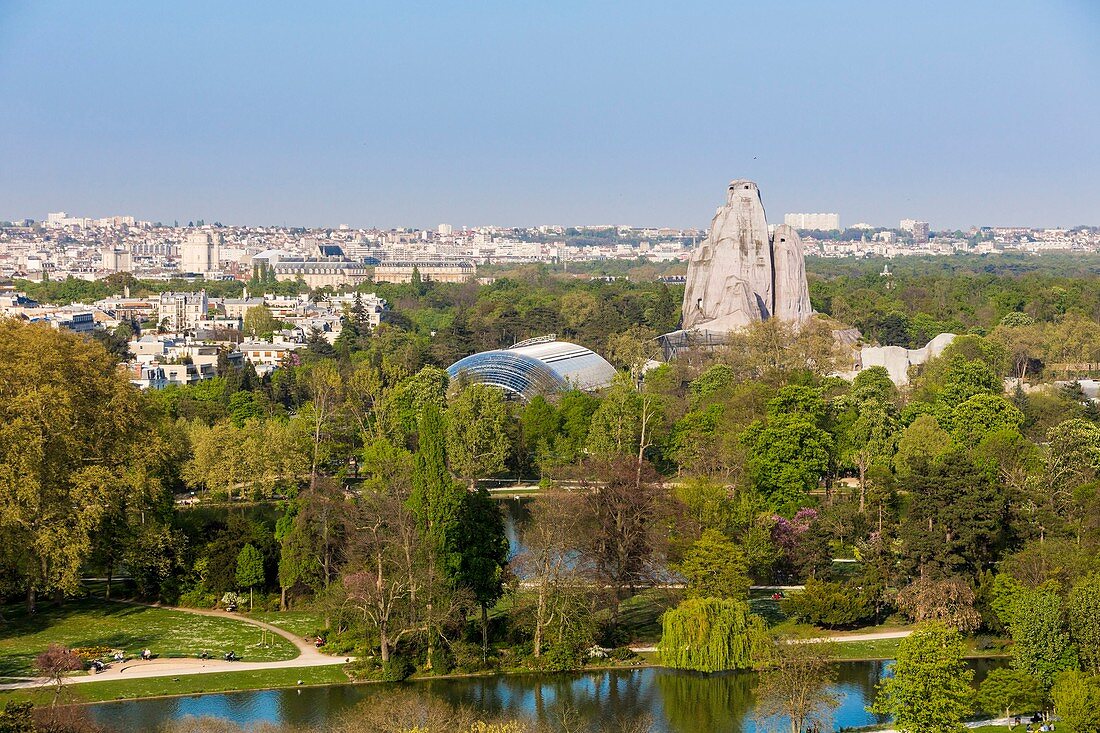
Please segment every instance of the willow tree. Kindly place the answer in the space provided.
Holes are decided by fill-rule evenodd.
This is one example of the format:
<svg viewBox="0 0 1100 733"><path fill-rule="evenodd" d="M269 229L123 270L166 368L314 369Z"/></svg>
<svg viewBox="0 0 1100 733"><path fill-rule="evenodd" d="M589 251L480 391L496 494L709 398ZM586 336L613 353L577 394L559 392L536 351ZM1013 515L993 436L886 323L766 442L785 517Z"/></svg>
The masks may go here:
<svg viewBox="0 0 1100 733"><path fill-rule="evenodd" d="M735 599L697 598L685 600L662 616L662 636L657 648L662 663L669 667L709 673L730 670L751 668L767 654L769 640L764 619L750 612L747 603Z"/></svg>

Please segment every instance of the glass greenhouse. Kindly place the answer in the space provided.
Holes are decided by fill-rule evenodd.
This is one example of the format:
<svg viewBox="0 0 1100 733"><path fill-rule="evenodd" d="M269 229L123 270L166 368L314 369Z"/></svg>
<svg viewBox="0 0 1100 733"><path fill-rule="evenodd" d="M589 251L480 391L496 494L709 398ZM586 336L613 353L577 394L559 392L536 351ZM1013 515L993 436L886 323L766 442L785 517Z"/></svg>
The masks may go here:
<svg viewBox="0 0 1100 733"><path fill-rule="evenodd" d="M590 391L609 386L617 370L602 357L585 347L549 338L526 340L510 348L477 353L464 358L451 365L447 370L450 377L455 380L461 374L471 381L498 387L527 401L537 395L548 395L574 389Z"/></svg>

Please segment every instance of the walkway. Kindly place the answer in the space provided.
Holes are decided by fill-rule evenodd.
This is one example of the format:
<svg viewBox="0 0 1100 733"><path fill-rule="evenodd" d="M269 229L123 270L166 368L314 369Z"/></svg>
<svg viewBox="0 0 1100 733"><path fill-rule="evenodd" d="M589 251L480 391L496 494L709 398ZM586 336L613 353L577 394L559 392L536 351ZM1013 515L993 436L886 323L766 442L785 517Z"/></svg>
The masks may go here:
<svg viewBox="0 0 1100 733"><path fill-rule="evenodd" d="M912 630L895 630L864 633L833 633L823 637L797 638L789 639L788 643L850 642L857 642L905 638L911 634ZM656 652L657 648L652 646L633 646L629 647L634 653L651 653Z"/></svg>
<svg viewBox="0 0 1100 733"><path fill-rule="evenodd" d="M218 610L207 610L121 601L133 605L142 605L198 615L226 618L245 623L267 630L288 640L298 649L299 655L293 659L271 662L226 661L221 659L175 658L158 658L147 661L137 659L119 663L112 663L99 674L89 673L65 678L65 685L126 679L165 677L183 675L342 665L350 661L350 657L335 657L321 653L313 644L278 626L241 615ZM0 684L0 690L25 689L46 686L52 684L47 678L26 678L14 683Z"/></svg>

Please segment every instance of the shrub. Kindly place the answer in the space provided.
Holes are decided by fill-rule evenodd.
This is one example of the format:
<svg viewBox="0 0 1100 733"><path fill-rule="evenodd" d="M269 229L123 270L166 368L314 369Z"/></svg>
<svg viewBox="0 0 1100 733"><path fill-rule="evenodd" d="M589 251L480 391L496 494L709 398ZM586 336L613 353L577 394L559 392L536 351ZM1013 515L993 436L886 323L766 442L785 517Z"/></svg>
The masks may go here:
<svg viewBox="0 0 1100 733"><path fill-rule="evenodd" d="M850 584L818 581L811 578L807 580L803 591L792 595L780 603L782 610L789 616L797 620L830 629L855 627L866 623L874 617L875 613L873 598L869 594Z"/></svg>
<svg viewBox="0 0 1100 733"><path fill-rule="evenodd" d="M402 656L398 655L393 655L390 660L382 665L382 669L381 680L389 682L398 682L403 681L409 677L414 671L414 666L409 660Z"/></svg>

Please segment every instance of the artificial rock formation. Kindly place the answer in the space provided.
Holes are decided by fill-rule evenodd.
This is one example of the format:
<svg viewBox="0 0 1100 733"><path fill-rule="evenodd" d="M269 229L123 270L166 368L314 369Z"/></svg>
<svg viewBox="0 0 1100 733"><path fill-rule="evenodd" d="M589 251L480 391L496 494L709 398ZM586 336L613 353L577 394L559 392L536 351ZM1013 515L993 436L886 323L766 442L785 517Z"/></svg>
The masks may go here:
<svg viewBox="0 0 1100 733"><path fill-rule="evenodd" d="M774 317L800 325L812 316L805 270L803 247L797 231L785 225L777 227L773 236L769 237L765 214L757 184L740 178L729 183L726 204L718 208L711 225L709 235L692 253L689 260L683 308L682 329L726 333L742 328L754 322Z"/></svg>

